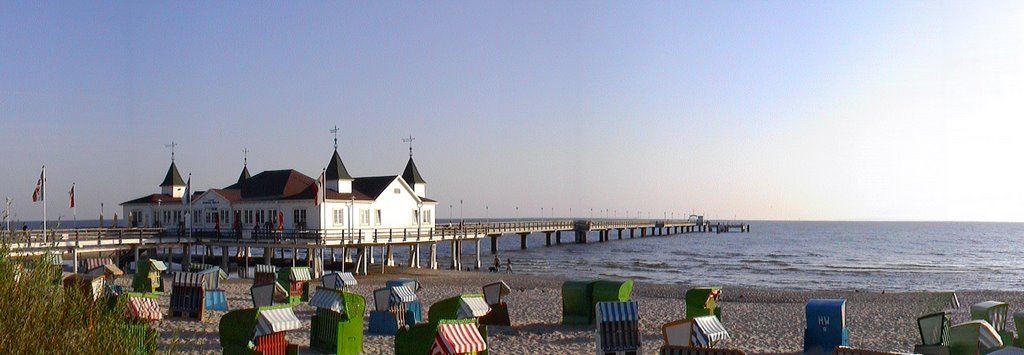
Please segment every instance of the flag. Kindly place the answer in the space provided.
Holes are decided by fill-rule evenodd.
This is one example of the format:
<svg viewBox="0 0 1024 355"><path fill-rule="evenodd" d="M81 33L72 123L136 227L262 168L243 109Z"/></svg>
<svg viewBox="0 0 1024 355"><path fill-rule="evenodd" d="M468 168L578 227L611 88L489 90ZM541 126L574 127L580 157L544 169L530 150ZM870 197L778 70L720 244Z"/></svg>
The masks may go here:
<svg viewBox="0 0 1024 355"><path fill-rule="evenodd" d="M278 229L279 231L283 231L283 218L284 220L283 212L278 211Z"/></svg>
<svg viewBox="0 0 1024 355"><path fill-rule="evenodd" d="M321 193L325 175L322 173L313 186L314 196L314 206L318 206L321 200ZM326 193L323 194L326 195Z"/></svg>
<svg viewBox="0 0 1024 355"><path fill-rule="evenodd" d="M75 187L74 182L73 184L70 191L69 192L69 208L74 208L75 206Z"/></svg>
<svg viewBox="0 0 1024 355"><path fill-rule="evenodd" d="M44 199L44 184L45 170L42 171L32 196L33 203L34 202Z"/></svg>
<svg viewBox="0 0 1024 355"><path fill-rule="evenodd" d="M191 182L191 178L190 173L189 175L184 192L182 200L183 204L187 206L191 203L191 186L190 188Z"/></svg>

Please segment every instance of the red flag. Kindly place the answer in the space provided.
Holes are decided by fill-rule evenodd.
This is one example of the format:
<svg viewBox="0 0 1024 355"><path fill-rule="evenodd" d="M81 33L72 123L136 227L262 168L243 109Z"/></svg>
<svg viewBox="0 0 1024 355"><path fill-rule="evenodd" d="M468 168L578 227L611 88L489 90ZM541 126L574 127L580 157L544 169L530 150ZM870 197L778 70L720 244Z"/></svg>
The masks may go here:
<svg viewBox="0 0 1024 355"><path fill-rule="evenodd" d="M75 187L74 182L73 184L70 191L69 192L69 208L74 208L75 206Z"/></svg>
<svg viewBox="0 0 1024 355"><path fill-rule="evenodd" d="M321 201L321 193L324 194L323 198L325 202L326 190L323 188L325 176L323 172L313 186L314 196L314 206L318 206Z"/></svg>
<svg viewBox="0 0 1024 355"><path fill-rule="evenodd" d="M279 231L283 231L283 218L284 218L283 214L284 213L279 211L278 216L278 223L279 221L278 227Z"/></svg>
<svg viewBox="0 0 1024 355"><path fill-rule="evenodd" d="M35 202L44 199L44 182L45 170L41 174L33 193L32 197L32 201Z"/></svg>

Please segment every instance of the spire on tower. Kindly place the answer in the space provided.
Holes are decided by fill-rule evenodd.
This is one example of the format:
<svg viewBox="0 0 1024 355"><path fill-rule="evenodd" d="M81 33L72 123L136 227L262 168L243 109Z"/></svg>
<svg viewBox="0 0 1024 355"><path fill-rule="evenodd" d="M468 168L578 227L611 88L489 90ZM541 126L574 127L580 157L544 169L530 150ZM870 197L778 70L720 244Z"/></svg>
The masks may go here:
<svg viewBox="0 0 1024 355"><path fill-rule="evenodd" d="M247 154L249 150L246 148L244 148L243 151L243 166L247 166Z"/></svg>
<svg viewBox="0 0 1024 355"><path fill-rule="evenodd" d="M414 137L410 135L408 138L403 138L402 141L405 142L409 143L409 153L410 159L413 155L413 148L412 143L415 138Z"/></svg>
<svg viewBox="0 0 1024 355"><path fill-rule="evenodd" d="M337 133L339 130L337 126L335 125L333 129L330 130L330 132L334 134L334 148L336 151L338 146L337 141Z"/></svg>
<svg viewBox="0 0 1024 355"><path fill-rule="evenodd" d="M179 145L174 142L173 140L170 144L166 144L165 147L167 147L171 148L171 157L172 163L174 162L175 158L175 147Z"/></svg>

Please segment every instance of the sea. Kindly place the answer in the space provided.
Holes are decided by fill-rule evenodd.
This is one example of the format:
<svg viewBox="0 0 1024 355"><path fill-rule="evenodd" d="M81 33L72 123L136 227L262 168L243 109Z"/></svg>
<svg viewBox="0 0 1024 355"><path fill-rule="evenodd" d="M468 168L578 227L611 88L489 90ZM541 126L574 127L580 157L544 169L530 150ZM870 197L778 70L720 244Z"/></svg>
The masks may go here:
<svg viewBox="0 0 1024 355"><path fill-rule="evenodd" d="M587 245L572 243L572 233L563 233L563 245L545 246L545 234L537 233L528 236L528 249L520 249L519 235L508 234L498 238L498 255L504 272L506 261L511 259L513 272L537 275L586 279L593 278L631 279L651 283L813 290L920 291L947 290L1024 290L1024 223L944 222L846 222L824 221L731 221L751 225L747 233L689 233L641 238L630 239L626 229L621 240L612 230L609 242L600 243L596 232L589 233ZM494 256L490 254L490 240L484 239L480 242L482 270L493 265ZM450 266L450 243L438 243L438 261L442 268ZM473 264L475 252L473 243L463 243L463 267ZM406 247L395 250L395 261L401 264L407 264ZM79 221L78 227L96 227L99 221ZM421 263L427 263L427 248L421 248ZM476 219L465 219L466 223L484 221ZM451 222L441 218L438 224ZM66 220L62 227L71 227ZM375 252L379 261L380 249Z"/></svg>
<svg viewBox="0 0 1024 355"><path fill-rule="evenodd" d="M629 239L627 229L621 241L613 229L610 242L599 243L597 233L591 233L588 244L567 243L545 247L545 234L533 234L528 237L529 249L520 250L518 235L499 238L499 255L502 263L511 258L514 272L575 278L630 278L637 281L673 284L812 290L930 291L937 290L1024 290L1024 223L913 222L739 221L751 225L748 233L692 233ZM489 241L484 241L482 261L485 268L494 264L489 252ZM573 236L563 234L563 241Z"/></svg>

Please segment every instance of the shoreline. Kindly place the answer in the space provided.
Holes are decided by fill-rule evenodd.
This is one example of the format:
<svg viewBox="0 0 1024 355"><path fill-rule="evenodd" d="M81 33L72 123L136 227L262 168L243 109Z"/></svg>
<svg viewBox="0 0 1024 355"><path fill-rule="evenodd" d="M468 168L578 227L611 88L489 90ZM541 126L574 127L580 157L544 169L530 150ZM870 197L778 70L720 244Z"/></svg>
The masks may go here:
<svg viewBox="0 0 1024 355"><path fill-rule="evenodd" d="M931 292L860 292L836 290L820 290L816 291L726 287L719 302L722 312L722 322L732 337L720 347L744 350L748 354L771 353L799 353L802 349L806 301L813 298L845 298L847 302L847 326L850 330L850 346L874 350L910 352L920 339L916 323L916 317L940 310L946 300ZM436 301L463 293L480 293L481 285L503 279L513 290L506 299L513 327L489 327L488 345L492 354L561 353L592 353L595 349L593 326L561 326L561 285L565 278L555 276L399 268L388 268L388 273L358 276L359 284L351 290L366 297L367 311L373 308L372 290L381 287L387 279L405 277L416 278L424 287L418 294L426 310ZM690 285L664 284L636 281L632 298L639 302L644 353L656 353L662 344L661 325L685 317L683 295ZM178 333L181 339L174 350L184 353L220 353L218 325L222 312L208 312L204 322L166 318L156 325L161 335L160 350L169 350L171 339ZM1010 303L1012 312L1024 303L1024 292L958 291L961 307L953 312L953 324L968 320L970 305L981 301L997 300ZM252 281L247 279L230 279L223 284L231 310L251 307L248 291ZM315 311L307 303L295 305L295 313L303 323L303 329L286 333L288 341L300 345L302 353L308 353L310 318ZM386 354L394 352L394 336L367 335L364 331L364 349L367 354ZM159 297L162 311L166 314L169 303L169 293ZM118 282L130 284L130 277L121 277ZM1006 329L1015 329L1010 318Z"/></svg>

